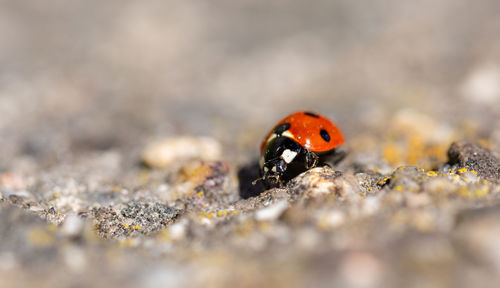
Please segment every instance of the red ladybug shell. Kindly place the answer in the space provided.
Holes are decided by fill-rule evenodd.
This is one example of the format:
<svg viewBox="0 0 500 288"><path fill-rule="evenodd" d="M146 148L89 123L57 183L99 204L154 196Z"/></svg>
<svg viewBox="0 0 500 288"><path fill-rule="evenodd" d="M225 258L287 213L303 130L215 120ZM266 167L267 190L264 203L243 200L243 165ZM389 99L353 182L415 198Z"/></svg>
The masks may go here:
<svg viewBox="0 0 500 288"><path fill-rule="evenodd" d="M344 143L344 138L342 133L338 127L325 116L315 113L304 111L298 111L286 117L276 124L270 132L266 136L261 146L261 152L263 151L267 143L272 136L276 127L282 124L287 123L291 124L285 136L290 138L299 143L303 147L313 152L324 152L329 151Z"/></svg>

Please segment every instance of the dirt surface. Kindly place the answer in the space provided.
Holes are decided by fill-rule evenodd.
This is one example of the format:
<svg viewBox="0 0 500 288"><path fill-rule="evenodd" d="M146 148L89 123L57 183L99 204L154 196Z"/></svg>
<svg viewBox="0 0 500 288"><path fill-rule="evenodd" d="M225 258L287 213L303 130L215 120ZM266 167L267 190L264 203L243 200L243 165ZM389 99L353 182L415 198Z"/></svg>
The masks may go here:
<svg viewBox="0 0 500 288"><path fill-rule="evenodd" d="M413 3L390 0L356 2L344 0L311 2L221 1L211 4L194 1L109 1L0 1L0 269L0 287L494 287L500 286L500 47L499 1L418 1ZM333 119L346 135L347 157L335 167L319 167L299 175L284 186L266 191L252 183L258 176L258 147L273 123L296 110L314 110Z"/></svg>

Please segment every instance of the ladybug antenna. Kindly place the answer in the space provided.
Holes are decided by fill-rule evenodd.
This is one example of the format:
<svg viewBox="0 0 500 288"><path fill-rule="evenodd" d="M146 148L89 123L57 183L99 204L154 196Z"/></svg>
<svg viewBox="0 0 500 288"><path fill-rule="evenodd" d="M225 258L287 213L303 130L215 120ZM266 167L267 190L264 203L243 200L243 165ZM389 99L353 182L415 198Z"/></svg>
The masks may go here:
<svg viewBox="0 0 500 288"><path fill-rule="evenodd" d="M252 185L256 185L257 182L264 180L265 177L260 177L258 178L253 181L252 180Z"/></svg>

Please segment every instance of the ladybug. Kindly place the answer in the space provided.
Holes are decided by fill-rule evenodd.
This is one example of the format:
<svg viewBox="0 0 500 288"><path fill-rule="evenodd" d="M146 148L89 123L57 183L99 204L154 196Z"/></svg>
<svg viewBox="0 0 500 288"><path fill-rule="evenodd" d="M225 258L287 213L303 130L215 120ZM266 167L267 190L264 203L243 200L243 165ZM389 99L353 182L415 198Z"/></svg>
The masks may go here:
<svg viewBox="0 0 500 288"><path fill-rule="evenodd" d="M322 165L328 165L327 161L335 164L342 160L345 156L346 152L338 151L337 147L344 143L344 137L341 131L334 123L324 116L316 113L305 111L300 111L292 114L279 121L264 139L260 147L261 157L259 162L261 178L255 181L262 180L267 189L274 187L282 187L285 182L288 181L306 170Z"/></svg>

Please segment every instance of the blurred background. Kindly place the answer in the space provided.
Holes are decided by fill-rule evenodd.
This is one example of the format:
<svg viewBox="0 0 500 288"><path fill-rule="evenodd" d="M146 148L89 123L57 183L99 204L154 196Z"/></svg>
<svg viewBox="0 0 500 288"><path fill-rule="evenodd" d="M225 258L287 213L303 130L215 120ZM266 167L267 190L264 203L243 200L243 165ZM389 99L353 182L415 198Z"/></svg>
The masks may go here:
<svg viewBox="0 0 500 288"><path fill-rule="evenodd" d="M457 0L405 2L394 0L365 1L357 2L345 0L305 2L301 1L183 1L79 1L75 0L19 1L1 0L0 5L0 136L2 143L0 167L8 167L14 155L31 155L40 161L51 161L64 154L90 150L134 149L152 137L176 135L209 135L222 142L229 158L243 160L256 154L260 139L276 121L296 109L309 109L328 115L340 125L349 139L364 133L379 133L387 127L397 112L406 109L429 116L454 128L466 128L485 138L499 139L500 77L500 2L493 0Z"/></svg>
<svg viewBox="0 0 500 288"><path fill-rule="evenodd" d="M231 287L326 287L332 283L345 287L478 287L498 287L500 271L498 177L489 182L464 168L456 175L445 169L450 142L467 137L498 154L500 141L500 0L367 0L269 1L119 0L0 0L0 287L159 287L170 286ZM257 157L259 144L273 124L295 110L312 110L332 118L345 133L349 155L336 169L334 194L288 204L290 189L275 190L243 201L237 191L237 169ZM139 164L142 150L151 151L153 160L163 153L170 157L166 169L147 169ZM186 135L211 137L164 144L162 153L145 147L161 138ZM175 157L192 153L222 162L183 162ZM421 168L398 169L402 164ZM494 163L488 151L487 166Z"/></svg>

